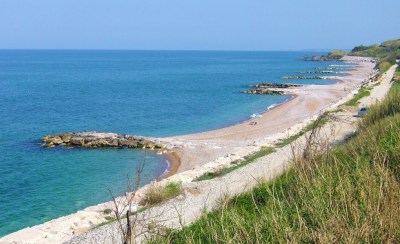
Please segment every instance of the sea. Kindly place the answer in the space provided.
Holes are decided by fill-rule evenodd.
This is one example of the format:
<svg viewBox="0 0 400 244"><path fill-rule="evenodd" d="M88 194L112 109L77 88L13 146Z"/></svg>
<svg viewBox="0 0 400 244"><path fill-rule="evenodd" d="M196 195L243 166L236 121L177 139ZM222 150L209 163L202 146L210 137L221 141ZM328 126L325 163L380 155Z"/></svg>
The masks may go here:
<svg viewBox="0 0 400 244"><path fill-rule="evenodd" d="M155 153L132 149L122 149L42 148L43 135L67 132L95 131L102 132L112 132L147 136L162 137L193 133L225 127L244 121L253 113L260 113L287 100L288 96L241 94L252 84L267 82L309 84L321 85L334 82L329 80L281 80L284 75L302 75L304 71L327 67L332 62L305 62L299 59L306 55L321 55L321 52L285 52L197 51L50 50L0 50L0 236L70 214L89 206L111 200L110 191L117 195L127 191L127 178L134 179L139 164L145 163L141 184L148 183L164 173L168 165L165 158Z"/></svg>

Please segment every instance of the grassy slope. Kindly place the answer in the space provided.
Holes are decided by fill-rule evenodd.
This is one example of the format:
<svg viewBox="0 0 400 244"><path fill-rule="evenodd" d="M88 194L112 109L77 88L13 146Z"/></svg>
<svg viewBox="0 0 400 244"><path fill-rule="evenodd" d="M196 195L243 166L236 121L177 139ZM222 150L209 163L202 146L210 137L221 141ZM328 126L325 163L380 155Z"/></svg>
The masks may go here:
<svg viewBox="0 0 400 244"><path fill-rule="evenodd" d="M400 52L400 48L399 50L400 44L400 40L390 40L392 41L387 41L380 44L381 45L363 46L363 45L356 47L351 51L349 55L359 56L374 57L383 58L389 55L394 53L399 56Z"/></svg>
<svg viewBox="0 0 400 244"><path fill-rule="evenodd" d="M270 183L262 183L251 191L242 194L222 204L218 210L209 213L205 212L200 220L180 231L168 231L166 237L155 242L192 243L263 242L400 242L400 236L400 85L396 83L387 99L382 103L371 107L356 136L334 149L306 160L302 159L297 160L292 169Z"/></svg>
<svg viewBox="0 0 400 244"><path fill-rule="evenodd" d="M392 40L381 43L380 45L364 46L363 45L355 47L348 55L359 56L373 57L378 58L377 68L378 68L381 74L387 71L390 67L396 63L396 58L400 60L400 39L398 40Z"/></svg>

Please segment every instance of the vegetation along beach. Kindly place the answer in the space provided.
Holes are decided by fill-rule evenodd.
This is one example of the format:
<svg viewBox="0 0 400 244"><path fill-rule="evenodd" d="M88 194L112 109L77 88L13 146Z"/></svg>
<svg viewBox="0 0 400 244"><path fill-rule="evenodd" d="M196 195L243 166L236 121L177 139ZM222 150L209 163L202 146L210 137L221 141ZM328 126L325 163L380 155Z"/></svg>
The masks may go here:
<svg viewBox="0 0 400 244"><path fill-rule="evenodd" d="M351 243L396 243L400 241L400 160L400 41L391 21L378 20L370 26L366 25L367 15L347 12L356 7L371 15L376 9L376 3L357 4L340 1L331 6L340 17L334 24L329 21L331 13L322 14L323 4L315 5L313 18L298 14L307 10L299 2L282 12L284 3L266 3L259 1L250 4L221 2L186 3L120 2L112 4L101 1L94 4L62 1L56 4L41 0L21 6L6 0L0 24L7 34L0 42L0 207L0 243L265 243L286 242ZM381 37L371 30L381 25ZM326 36L315 36L324 30ZM281 21L271 23L272 17Z"/></svg>

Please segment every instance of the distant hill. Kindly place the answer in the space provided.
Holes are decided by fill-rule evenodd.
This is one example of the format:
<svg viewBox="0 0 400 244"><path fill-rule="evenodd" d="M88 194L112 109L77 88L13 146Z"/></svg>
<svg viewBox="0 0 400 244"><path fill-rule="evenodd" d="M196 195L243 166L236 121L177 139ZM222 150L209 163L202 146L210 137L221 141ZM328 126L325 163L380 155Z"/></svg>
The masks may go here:
<svg viewBox="0 0 400 244"><path fill-rule="evenodd" d="M304 56L302 59L305 61L337 61L339 60L346 55L346 52L342 50L334 50L325 55L319 56Z"/></svg>
<svg viewBox="0 0 400 244"><path fill-rule="evenodd" d="M346 52L342 50L334 50L330 52L324 57L328 60L338 60L345 56L346 54Z"/></svg>
<svg viewBox="0 0 400 244"><path fill-rule="evenodd" d="M354 48L352 50L348 55L355 56L365 56L378 58L379 60L377 64L377 67L382 73L388 70L392 65L396 63L396 59L400 59L400 39L392 40L386 41L378 45L379 44L368 46L361 45Z"/></svg>
<svg viewBox="0 0 400 244"><path fill-rule="evenodd" d="M373 57L384 58L392 54L393 56L393 54L398 58L400 58L400 39L396 39L398 40L392 40L386 41L378 45L364 46L365 45L356 46L349 54L349 55L356 56L366 56Z"/></svg>

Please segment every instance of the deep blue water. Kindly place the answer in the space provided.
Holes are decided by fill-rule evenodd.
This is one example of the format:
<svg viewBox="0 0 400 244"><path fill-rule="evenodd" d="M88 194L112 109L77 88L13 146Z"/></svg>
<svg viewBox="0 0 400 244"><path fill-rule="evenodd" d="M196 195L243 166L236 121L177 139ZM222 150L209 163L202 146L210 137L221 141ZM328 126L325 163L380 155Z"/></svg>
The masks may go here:
<svg viewBox="0 0 400 244"><path fill-rule="evenodd" d="M133 177L139 162L146 161L143 184L161 175L166 168L165 159L157 155L136 150L106 149L67 149L61 148L45 149L40 146L42 135L73 131L103 131L152 136L166 136L190 133L214 129L234 124L247 119L250 114L264 111L268 106L285 101L287 96L269 96L240 94L251 84L267 81L288 82L279 78L285 75L295 75L302 71L326 66L331 63L304 62L299 60L301 56L321 53L299 52L222 52L190 51L34 51L0 50L0 236L28 226L35 225L60 216L72 213L91 205L110 200L107 188L111 187L115 193L124 193L127 174ZM290 82L324 84L332 81L311 80L290 81Z"/></svg>

